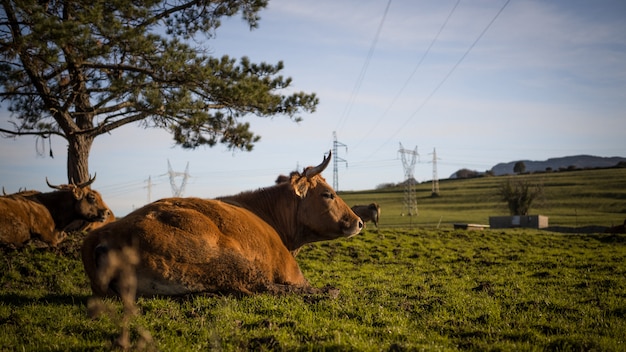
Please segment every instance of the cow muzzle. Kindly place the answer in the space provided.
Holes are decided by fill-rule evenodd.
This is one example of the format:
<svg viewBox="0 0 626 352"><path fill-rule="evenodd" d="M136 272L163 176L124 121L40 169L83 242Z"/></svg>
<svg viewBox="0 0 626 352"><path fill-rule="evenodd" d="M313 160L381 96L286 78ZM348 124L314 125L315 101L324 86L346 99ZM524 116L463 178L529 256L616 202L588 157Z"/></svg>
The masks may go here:
<svg viewBox="0 0 626 352"><path fill-rule="evenodd" d="M357 221L350 222L346 222L346 225L343 230L343 233L345 237L349 238L356 235L361 231L363 227L363 223L359 217Z"/></svg>
<svg viewBox="0 0 626 352"><path fill-rule="evenodd" d="M105 222L111 215L111 214L110 210L106 209L103 210L99 210L97 214L98 215L93 218L93 221L98 222Z"/></svg>

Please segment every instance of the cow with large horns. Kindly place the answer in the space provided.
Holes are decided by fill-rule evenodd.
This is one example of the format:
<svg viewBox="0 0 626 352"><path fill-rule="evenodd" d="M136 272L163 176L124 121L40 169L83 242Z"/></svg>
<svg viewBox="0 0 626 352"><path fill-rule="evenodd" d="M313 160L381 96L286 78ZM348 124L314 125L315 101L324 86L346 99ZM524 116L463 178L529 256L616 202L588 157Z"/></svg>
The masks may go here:
<svg viewBox="0 0 626 352"><path fill-rule="evenodd" d="M135 265L136 296L179 295L202 293L226 293L247 294L261 292L315 292L303 275L293 255L305 243L351 237L359 233L363 225L360 219L326 182L320 173L330 164L330 153L319 166L305 168L302 173L292 172L289 181L257 190L211 200L195 198L171 198L159 200L134 211L123 218L92 231L85 239L82 250L82 260L94 294L101 296L118 296L123 292L121 270L115 268L119 263L120 254L134 252L135 256L120 266Z"/></svg>
<svg viewBox="0 0 626 352"><path fill-rule="evenodd" d="M90 185L95 181L95 176L82 184L52 185L46 180L48 186L57 190L52 192L24 191L0 197L0 243L9 244L16 246L21 246L34 237L45 242L54 247L66 237L65 228L76 221L99 222L106 222L110 215L110 211L97 191L91 189Z"/></svg>

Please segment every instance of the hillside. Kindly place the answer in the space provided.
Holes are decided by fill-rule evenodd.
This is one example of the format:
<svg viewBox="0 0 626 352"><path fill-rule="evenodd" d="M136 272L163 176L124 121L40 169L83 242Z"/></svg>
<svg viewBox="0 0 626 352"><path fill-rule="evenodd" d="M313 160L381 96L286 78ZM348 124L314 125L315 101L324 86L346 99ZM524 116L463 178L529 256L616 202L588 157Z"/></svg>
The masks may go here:
<svg viewBox="0 0 626 352"><path fill-rule="evenodd" d="M578 155L574 156L551 158L544 161L521 160L513 161L505 163L500 163L492 167L491 171L495 176L510 174L514 174L514 166L517 162L521 161L524 163L526 172L533 172L551 170L557 170L571 168L581 169L596 168L603 168L616 166L619 162L626 162L626 158L622 157L602 157L587 155Z"/></svg>
<svg viewBox="0 0 626 352"><path fill-rule="evenodd" d="M340 192L341 197L351 206L357 204L379 203L381 207L381 215L380 222L382 227L408 226L431 227L451 227L453 223L471 223L488 224L489 216L509 215L506 205L497 194L497 189L509 176L486 176L470 179L456 179L440 180L440 197L431 197L431 182L426 182L416 185L416 193L418 215L411 217L404 215L404 188L400 186L378 190L354 192ZM512 177L525 177L536 183L541 183L544 187L544 196L531 207L531 214L538 214L548 216L550 226L577 228L596 226L612 226L622 224L626 216L626 168L609 168L532 174ZM369 223L368 229L373 228L373 224Z"/></svg>

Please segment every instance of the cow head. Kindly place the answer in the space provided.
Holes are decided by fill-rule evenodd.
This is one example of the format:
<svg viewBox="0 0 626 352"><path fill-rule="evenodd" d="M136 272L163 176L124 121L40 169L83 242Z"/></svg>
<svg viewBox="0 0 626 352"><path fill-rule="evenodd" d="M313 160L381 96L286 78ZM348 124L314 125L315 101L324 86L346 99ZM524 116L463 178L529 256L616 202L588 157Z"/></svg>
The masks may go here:
<svg viewBox="0 0 626 352"><path fill-rule="evenodd" d="M71 192L74 202L74 211L81 217L91 222L100 221L106 221L109 216L111 216L111 211L104 202L99 192L91 189L90 186L95 180L95 175L84 183L78 184L71 183L67 185L51 185L46 178L46 182L49 187L62 191Z"/></svg>
<svg viewBox="0 0 626 352"><path fill-rule="evenodd" d="M292 172L290 176L290 182L296 194L301 200L299 204L297 214L298 222L306 228L310 234L315 234L315 238L309 239L313 241L328 240L341 237L350 237L359 233L363 226L362 221L326 182L321 173L328 165L332 156L330 152L320 165L313 167L306 167L302 173Z"/></svg>

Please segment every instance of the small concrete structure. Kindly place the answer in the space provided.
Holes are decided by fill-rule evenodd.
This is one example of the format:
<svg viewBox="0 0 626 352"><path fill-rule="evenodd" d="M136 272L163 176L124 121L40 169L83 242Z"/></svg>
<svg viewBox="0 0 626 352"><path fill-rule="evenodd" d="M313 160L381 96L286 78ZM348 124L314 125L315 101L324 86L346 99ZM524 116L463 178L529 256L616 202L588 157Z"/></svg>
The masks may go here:
<svg viewBox="0 0 626 352"><path fill-rule="evenodd" d="M479 224L457 223L453 223L454 229L477 230L480 230L487 229L490 227L489 225Z"/></svg>
<svg viewBox="0 0 626 352"><path fill-rule="evenodd" d="M539 229L548 227L548 217L540 215L518 215L514 216L495 216L489 217L489 223L491 228L534 228Z"/></svg>

